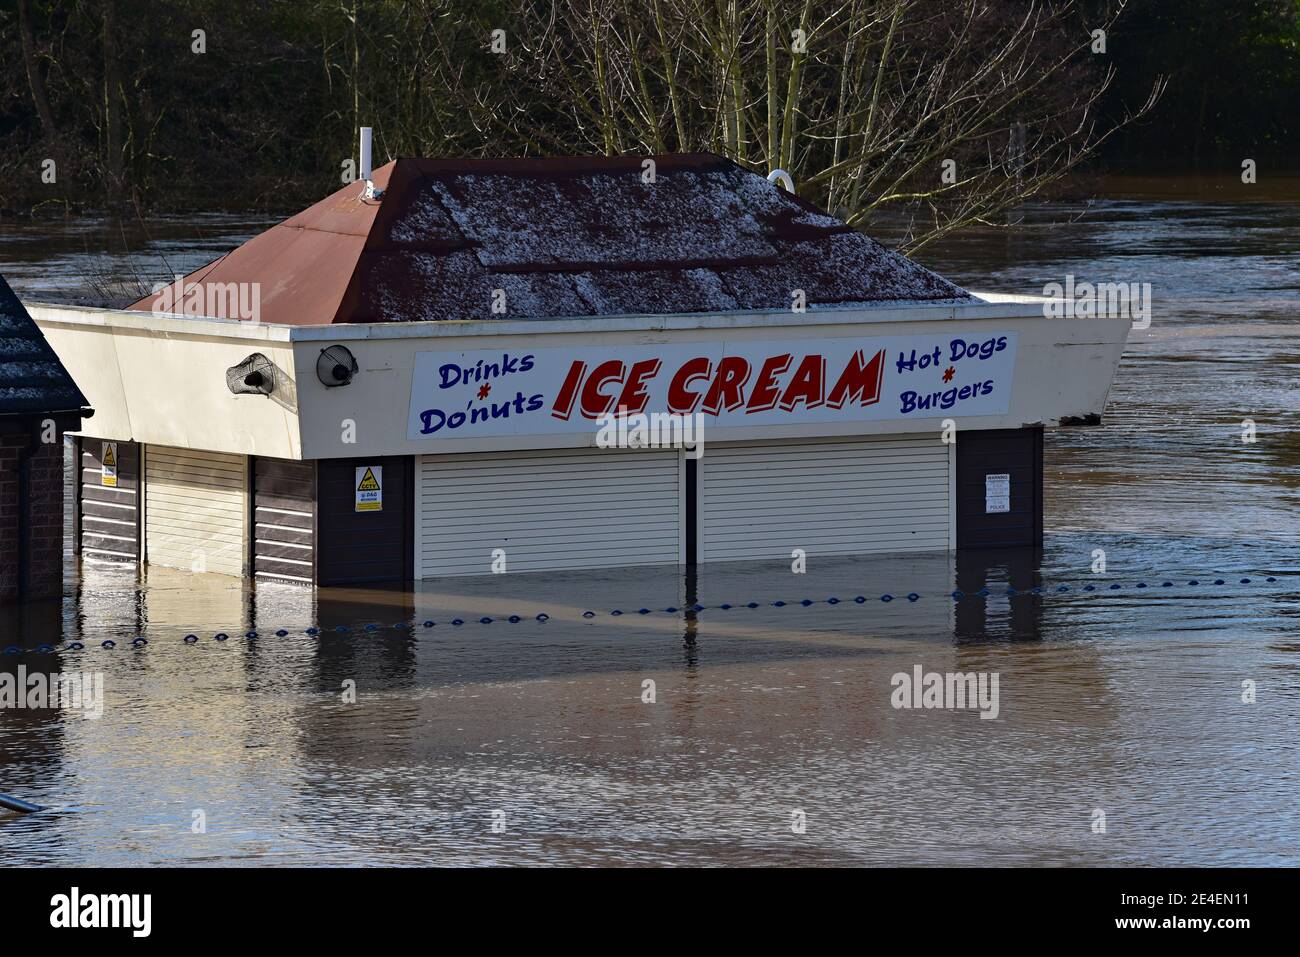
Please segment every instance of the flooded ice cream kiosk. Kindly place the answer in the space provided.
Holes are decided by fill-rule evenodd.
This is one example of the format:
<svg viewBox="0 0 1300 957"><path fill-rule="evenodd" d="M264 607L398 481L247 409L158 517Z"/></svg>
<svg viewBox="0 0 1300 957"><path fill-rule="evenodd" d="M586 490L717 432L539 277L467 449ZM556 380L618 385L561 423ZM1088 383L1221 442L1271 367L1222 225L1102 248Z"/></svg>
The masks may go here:
<svg viewBox="0 0 1300 957"><path fill-rule="evenodd" d="M1041 298L970 294L757 175L712 154L653 156L652 177L640 157L507 160L396 160L123 311L31 305L32 314L97 411L80 440L79 548L87 559L158 564L221 573L329 585L487 574L500 554L513 572L785 558L798 548L813 556L951 550L1041 543L1043 430L1099 421L1130 324L1125 319L1048 317ZM112 454L120 496L96 487Z"/></svg>

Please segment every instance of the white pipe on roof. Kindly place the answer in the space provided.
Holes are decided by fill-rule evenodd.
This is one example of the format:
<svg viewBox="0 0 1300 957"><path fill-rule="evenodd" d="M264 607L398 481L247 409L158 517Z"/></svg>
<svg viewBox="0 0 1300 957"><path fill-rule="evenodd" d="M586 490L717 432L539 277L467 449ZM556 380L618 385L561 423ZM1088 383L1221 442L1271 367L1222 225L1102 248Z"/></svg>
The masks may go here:
<svg viewBox="0 0 1300 957"><path fill-rule="evenodd" d="M359 175L364 184L362 194L364 200L377 200L383 197L384 191L380 189L376 189L372 181L372 127L360 127L359 154Z"/></svg>
<svg viewBox="0 0 1300 957"><path fill-rule="evenodd" d="M372 127L360 127L360 145L359 178L367 183L372 179Z"/></svg>
<svg viewBox="0 0 1300 957"><path fill-rule="evenodd" d="M779 180L781 184L788 193L795 194L795 189L794 182L790 174L784 170L779 168L771 171L767 176L767 180L774 183Z"/></svg>

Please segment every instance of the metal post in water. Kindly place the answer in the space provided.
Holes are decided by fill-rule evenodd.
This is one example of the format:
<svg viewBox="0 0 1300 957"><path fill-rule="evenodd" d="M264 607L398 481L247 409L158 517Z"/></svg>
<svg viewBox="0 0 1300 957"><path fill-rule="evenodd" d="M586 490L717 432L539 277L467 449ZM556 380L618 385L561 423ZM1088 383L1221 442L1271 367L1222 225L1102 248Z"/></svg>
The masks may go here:
<svg viewBox="0 0 1300 957"><path fill-rule="evenodd" d="M40 806L35 805L7 795L0 793L0 807L6 808L21 813L34 813L45 809Z"/></svg>

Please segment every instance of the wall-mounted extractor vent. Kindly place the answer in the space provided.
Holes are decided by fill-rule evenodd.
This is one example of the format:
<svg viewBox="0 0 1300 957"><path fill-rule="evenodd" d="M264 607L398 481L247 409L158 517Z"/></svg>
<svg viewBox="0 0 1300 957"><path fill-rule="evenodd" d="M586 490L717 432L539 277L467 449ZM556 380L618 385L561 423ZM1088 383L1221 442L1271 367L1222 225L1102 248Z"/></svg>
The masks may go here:
<svg viewBox="0 0 1300 957"><path fill-rule="evenodd" d="M274 391L276 383L276 369L273 363L262 353L253 353L241 362L226 370L226 383L231 392L237 395L244 394L252 394L269 395Z"/></svg>
<svg viewBox="0 0 1300 957"><path fill-rule="evenodd" d="M319 379L327 388L343 386L351 382L358 369L356 361L349 349L340 345L333 345L322 349L316 365L316 372Z"/></svg>

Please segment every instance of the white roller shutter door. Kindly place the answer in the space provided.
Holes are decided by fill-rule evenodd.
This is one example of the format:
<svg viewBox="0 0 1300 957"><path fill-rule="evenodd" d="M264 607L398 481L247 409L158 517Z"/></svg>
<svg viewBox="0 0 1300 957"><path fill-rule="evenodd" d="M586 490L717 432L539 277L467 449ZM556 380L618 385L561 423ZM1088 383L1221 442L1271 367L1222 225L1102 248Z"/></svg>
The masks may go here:
<svg viewBox="0 0 1300 957"><path fill-rule="evenodd" d="M417 462L415 547L417 578L490 573L493 549L504 549L508 572L679 563L684 549L682 457L678 450L583 449L568 451L541 451L421 456Z"/></svg>
<svg viewBox="0 0 1300 957"><path fill-rule="evenodd" d="M241 576L245 566L247 509L247 463L246 456L149 445L145 449L145 513L146 559L149 564Z"/></svg>
<svg viewBox="0 0 1300 957"><path fill-rule="evenodd" d="M700 548L703 561L790 559L792 550L799 547L812 554L858 554L900 551L946 550L955 542L951 460L952 445L942 443L937 435L845 439L841 440L718 444L706 446L700 467Z"/></svg>

